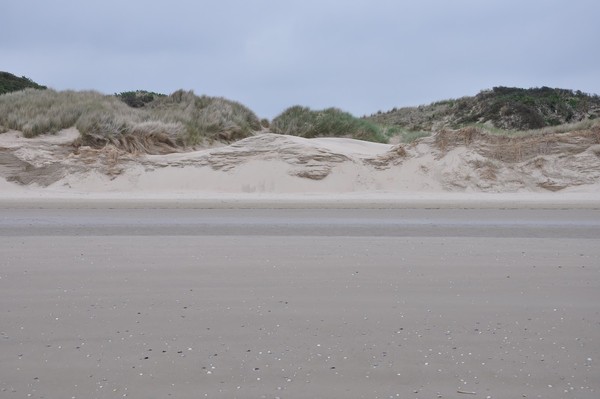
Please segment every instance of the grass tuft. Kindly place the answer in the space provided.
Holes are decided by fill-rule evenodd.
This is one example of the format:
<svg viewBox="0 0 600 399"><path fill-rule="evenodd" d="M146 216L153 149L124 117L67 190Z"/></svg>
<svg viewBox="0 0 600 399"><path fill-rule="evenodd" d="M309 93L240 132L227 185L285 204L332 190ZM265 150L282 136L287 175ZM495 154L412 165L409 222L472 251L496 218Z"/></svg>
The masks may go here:
<svg viewBox="0 0 600 399"><path fill-rule="evenodd" d="M149 148L153 146L144 145L140 146L124 145L129 140L146 141L151 138L164 143L172 143L178 146L195 145L203 142L222 141L230 142L247 137L261 129L260 121L251 110L239 103L222 98L203 96L196 96L193 92L180 90L169 96L157 96L142 107L132 107L116 96L108 96L95 92L82 92L27 89L19 92L10 93L0 96L0 125L8 129L21 130L27 138L46 133L52 134L75 125L81 134L80 144L98 146L111 143L129 148Z"/></svg>
<svg viewBox="0 0 600 399"><path fill-rule="evenodd" d="M553 127L536 130L520 131L515 131L507 135L505 131L496 132L487 127L470 126L456 130L442 130L434 135L434 143L439 150L445 152L458 146L474 146L479 153L491 159L511 163L524 161L540 156L556 154L577 154L593 146L600 144L600 123L581 122L577 124L567 125L562 128L558 127Z"/></svg>
<svg viewBox="0 0 600 399"><path fill-rule="evenodd" d="M303 137L307 138L322 137L349 137L360 140L376 142L387 143L388 140L383 131L378 125L362 119L357 118L348 113L335 108L330 108L319 111L312 110L308 107L294 106L287 109L273 120L271 124L271 130L276 133Z"/></svg>
<svg viewBox="0 0 600 399"><path fill-rule="evenodd" d="M26 137L32 137L45 133L55 133L61 130L74 126L83 113L89 110L97 108L109 102L103 95L95 92L77 92L69 91L59 92L52 90L46 90L24 89L26 90L0 95L0 124L10 129L22 131ZM116 98L112 102L117 103Z"/></svg>
<svg viewBox="0 0 600 399"><path fill-rule="evenodd" d="M261 129L260 121L252 111L240 103L219 97L197 96L192 92L180 90L166 97L158 99L147 106L151 114L157 116L160 120L171 123L182 123L185 127L185 132L182 138L187 145L193 145L198 144L206 140L231 142L248 137Z"/></svg>

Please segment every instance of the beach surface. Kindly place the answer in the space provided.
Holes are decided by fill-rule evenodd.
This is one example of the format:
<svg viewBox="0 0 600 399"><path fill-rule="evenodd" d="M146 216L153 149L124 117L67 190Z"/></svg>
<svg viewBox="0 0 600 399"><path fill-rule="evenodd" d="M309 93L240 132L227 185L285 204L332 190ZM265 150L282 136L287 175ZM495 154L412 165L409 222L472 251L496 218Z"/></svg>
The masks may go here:
<svg viewBox="0 0 600 399"><path fill-rule="evenodd" d="M62 207L57 204L46 208L37 203L4 203L0 210L0 398L109 398L122 397L303 398L308 397L399 398L597 398L600 391L598 360L600 349L600 211L596 209L442 209L332 209L309 207L289 209L234 209L170 206L141 203L122 207L98 202L79 205L72 200Z"/></svg>

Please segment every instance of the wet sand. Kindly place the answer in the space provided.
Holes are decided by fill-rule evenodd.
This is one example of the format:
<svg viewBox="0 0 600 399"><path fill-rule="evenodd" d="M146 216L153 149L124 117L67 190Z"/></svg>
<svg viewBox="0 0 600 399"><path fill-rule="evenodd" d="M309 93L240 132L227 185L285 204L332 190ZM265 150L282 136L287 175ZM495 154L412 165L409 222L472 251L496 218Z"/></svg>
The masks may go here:
<svg viewBox="0 0 600 399"><path fill-rule="evenodd" d="M516 398L597 398L600 390L597 354L600 350L600 215L598 210L533 211L529 210L327 210L27 209L1 209L0 224L0 398L168 398L276 398L334 397L379 398Z"/></svg>

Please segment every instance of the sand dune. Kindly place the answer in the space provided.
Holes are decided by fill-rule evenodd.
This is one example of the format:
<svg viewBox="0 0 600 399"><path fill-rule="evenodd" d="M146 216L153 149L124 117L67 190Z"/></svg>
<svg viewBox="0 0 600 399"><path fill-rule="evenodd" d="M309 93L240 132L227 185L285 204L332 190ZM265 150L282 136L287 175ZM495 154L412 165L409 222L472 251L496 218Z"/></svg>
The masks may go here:
<svg viewBox="0 0 600 399"><path fill-rule="evenodd" d="M598 135L565 133L529 140L492 137L467 131L443 132L410 145L403 144L391 145L366 142L342 138L325 138L309 139L265 133L224 146L162 155L131 154L110 146L99 149L72 146L79 133L73 128L55 134L28 139L15 130L0 135L0 188L3 196L50 193L59 194L93 193L218 194L355 194L366 193L387 195L413 193L528 193L575 192L595 194L600 193L600 145L596 143Z"/></svg>

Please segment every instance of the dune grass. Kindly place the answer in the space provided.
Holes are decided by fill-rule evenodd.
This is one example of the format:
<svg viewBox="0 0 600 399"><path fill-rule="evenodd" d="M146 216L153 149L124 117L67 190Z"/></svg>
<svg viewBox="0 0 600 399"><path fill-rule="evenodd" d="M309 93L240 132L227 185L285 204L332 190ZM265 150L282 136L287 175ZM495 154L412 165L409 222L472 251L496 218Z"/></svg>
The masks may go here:
<svg viewBox="0 0 600 399"><path fill-rule="evenodd" d="M0 95L0 123L7 128L22 131L26 137L33 137L43 133L55 133L60 130L74 126L83 113L90 109L98 108L100 104L106 102L101 94L93 92L75 92L71 91L57 92L53 90L42 90L26 89L26 90ZM119 104L114 100L115 106Z"/></svg>
<svg viewBox="0 0 600 399"><path fill-rule="evenodd" d="M142 105L125 101L129 97L121 95L105 95L92 91L70 91L38 90L30 88L24 90L0 95L0 133L12 129L22 131L26 137L32 137L45 133L53 133L75 126L81 133L80 144L99 147L111 143L130 151L155 151L151 148L182 147L217 141L231 142L247 137L264 128L269 128L275 133L293 135L307 138L318 137L348 137L361 140L386 143L392 137L400 137L400 142L408 143L433 134L429 131L411 130L395 125L388 126L357 118L337 108L329 108L317 111L306 107L294 106L287 109L272 121L258 119L252 111L240 103L219 97L197 96L191 91L179 90L168 96L145 92L131 92L144 100ZM473 124L469 126L493 135L513 137L559 133L589 129L600 124L597 120L588 119L575 123L546 127L536 130L516 131L499 129L487 124Z"/></svg>
<svg viewBox="0 0 600 399"><path fill-rule="evenodd" d="M81 144L98 146L109 143L122 143L135 141L135 138L147 140L152 137L181 146L192 145L216 140L223 141L232 141L246 137L261 129L260 121L253 112L241 104L222 98L203 96L197 96L192 92L178 91L169 96L161 96L150 102L142 108L131 107L117 97L104 95L93 91L63 91L26 89L22 91L0 95L0 125L7 129L21 130L26 137L32 137L45 133L55 133L63 129L75 126L81 132Z"/></svg>
<svg viewBox="0 0 600 399"><path fill-rule="evenodd" d="M273 132L281 134L293 135L307 138L322 137L348 137L360 140L387 143L388 140L383 131L378 125L362 119L357 118L348 113L335 108L330 108L319 111L312 110L308 107L294 106L287 109L273 120L270 127Z"/></svg>
<svg viewBox="0 0 600 399"><path fill-rule="evenodd" d="M588 130L600 126L600 120L594 119L585 119L580 121L576 122L544 127L538 129L520 130L513 130L501 129L488 124L473 124L465 126L465 128L474 128L491 135L509 137L526 137L539 135L556 134Z"/></svg>
<svg viewBox="0 0 600 399"><path fill-rule="evenodd" d="M468 131L474 129L480 132L494 136L512 138L527 137L543 135L564 133L589 130L600 125L600 120L585 119L581 121L577 122L545 127L539 129L521 130L511 130L501 129L489 124L471 124L457 130ZM411 143L421 138L433 136L434 132L430 131L415 131L409 130L396 126L384 126L384 133L388 138L397 137L401 143Z"/></svg>
<svg viewBox="0 0 600 399"><path fill-rule="evenodd" d="M414 130L410 130L397 126L391 125L384 125L382 128L384 135L390 140L397 136L400 143L409 144L421 138L428 137L432 135L431 131Z"/></svg>
<svg viewBox="0 0 600 399"><path fill-rule="evenodd" d="M229 142L235 141L249 136L262 128L260 121L252 111L240 103L219 97L197 96L192 92L180 90L166 97L162 97L152 102L147 105L148 111L162 121L170 123L183 123L185 133L182 137L186 144L197 144L205 140L215 140Z"/></svg>
<svg viewBox="0 0 600 399"><path fill-rule="evenodd" d="M454 130L442 130L435 134L434 141L437 148L445 152L458 146L474 146L479 153L493 159L511 163L525 161L541 156L555 154L576 154L584 151L593 146L600 145L600 121L581 121L581 122L537 129L518 131L497 130L486 125L480 126L469 126Z"/></svg>

